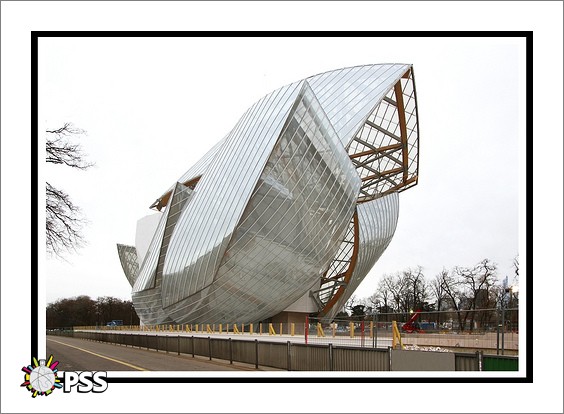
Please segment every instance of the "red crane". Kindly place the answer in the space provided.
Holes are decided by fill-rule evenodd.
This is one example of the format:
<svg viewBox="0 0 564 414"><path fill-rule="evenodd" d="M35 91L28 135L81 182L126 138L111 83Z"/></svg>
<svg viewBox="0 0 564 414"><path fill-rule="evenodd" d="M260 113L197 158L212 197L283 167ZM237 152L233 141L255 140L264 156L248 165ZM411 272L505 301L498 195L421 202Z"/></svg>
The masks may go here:
<svg viewBox="0 0 564 414"><path fill-rule="evenodd" d="M402 325L401 330L407 333L414 333L412 332L422 333L423 331L416 326L415 321L421 312L421 310L417 310L411 317L408 322Z"/></svg>

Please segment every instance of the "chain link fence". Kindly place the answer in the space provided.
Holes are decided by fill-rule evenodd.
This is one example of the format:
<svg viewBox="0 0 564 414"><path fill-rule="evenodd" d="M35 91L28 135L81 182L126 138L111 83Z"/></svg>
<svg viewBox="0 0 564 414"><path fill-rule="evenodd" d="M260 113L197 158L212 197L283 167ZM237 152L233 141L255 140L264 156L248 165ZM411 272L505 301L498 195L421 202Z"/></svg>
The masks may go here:
<svg viewBox="0 0 564 414"><path fill-rule="evenodd" d="M379 313L326 322L318 318L307 318L306 343L330 343L351 346L379 348L393 346L401 340L401 344L411 349L446 350L481 350L488 353L517 355L519 347L519 313L517 308L509 309L486 309L457 311L389 313ZM394 340L394 323L401 337Z"/></svg>

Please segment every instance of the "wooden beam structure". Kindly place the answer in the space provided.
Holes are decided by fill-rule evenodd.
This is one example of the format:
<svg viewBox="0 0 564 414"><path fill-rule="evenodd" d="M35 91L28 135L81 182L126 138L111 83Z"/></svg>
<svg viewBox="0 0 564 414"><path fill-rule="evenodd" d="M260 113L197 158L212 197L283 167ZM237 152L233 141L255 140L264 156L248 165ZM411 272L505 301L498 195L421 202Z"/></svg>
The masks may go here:
<svg viewBox="0 0 564 414"><path fill-rule="evenodd" d="M152 209L156 209L159 211L161 211L163 207L167 205L168 202L171 195L172 191L169 191L166 193L154 202L150 207ZM184 182L183 185L184 185L193 189L199 181L201 177L202 176L198 176Z"/></svg>
<svg viewBox="0 0 564 414"><path fill-rule="evenodd" d="M350 263L345 273L342 274L343 278L340 285L338 289L330 298L327 302L324 307L319 313L322 316L326 314L336 303L342 295L343 295L355 269L358 257L359 245L359 232L358 215L356 209L353 216L354 242L352 255L350 259Z"/></svg>
<svg viewBox="0 0 564 414"><path fill-rule="evenodd" d="M402 160L404 173L403 174L403 182L407 181L408 177L408 163L407 134L407 130L405 112L404 104L403 99L403 92L400 79L394 87L396 98L397 103L398 101L398 114L400 131L401 135L402 155L403 156Z"/></svg>

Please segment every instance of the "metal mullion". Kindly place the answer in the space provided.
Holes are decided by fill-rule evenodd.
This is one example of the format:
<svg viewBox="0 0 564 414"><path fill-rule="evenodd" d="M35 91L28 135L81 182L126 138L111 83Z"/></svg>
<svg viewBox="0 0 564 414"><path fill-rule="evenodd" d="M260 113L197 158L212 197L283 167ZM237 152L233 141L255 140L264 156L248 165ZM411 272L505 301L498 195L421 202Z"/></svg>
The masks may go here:
<svg viewBox="0 0 564 414"><path fill-rule="evenodd" d="M385 101L389 104L393 106L397 106L397 102L386 96L384 96L383 101Z"/></svg>
<svg viewBox="0 0 564 414"><path fill-rule="evenodd" d="M269 118L272 122L259 128L257 120L263 114L268 113L270 108L277 107L279 108L287 104L294 93L301 83L300 82L278 90L269 96L263 98L252 107L253 110L248 110L245 122L240 124L238 130L231 135L235 137L247 128L254 133L250 139L256 139L262 135L264 127L271 129L278 116L273 114L271 118ZM198 273L194 267L194 272L199 276L194 278L184 278L182 291L192 292L192 285L196 292L201 284L206 282L200 278L203 262L199 262ZM239 151L243 148L244 143L240 141L232 140L231 145L224 145L225 148L220 149L222 155L230 150ZM198 235L193 238L189 246L194 246L198 240L205 241L205 234L209 229L204 229L204 225L200 225ZM248 181L248 173L256 163L254 164L249 164L246 169L237 172L246 179L240 182L236 189L238 189L245 185ZM219 174L225 165L220 165L217 161L222 159L219 153L212 168L207 174ZM222 220L213 226L214 232L222 228L232 215L226 215ZM230 191L223 194L219 201L224 200L228 200L230 195L236 191L234 186ZM212 214L211 210L207 209L204 215L203 223L209 222ZM186 257L190 260L195 259L195 250L201 250L192 248L190 253ZM209 246L215 244L217 240L208 239L205 249L208 251ZM211 260L211 254L206 263L204 270L208 268ZM177 300L179 295L172 296ZM234 175L234 170L231 170L231 175ZM177 277L177 282L181 280Z"/></svg>
<svg viewBox="0 0 564 414"><path fill-rule="evenodd" d="M290 112L294 106L296 101L305 86L302 82L298 82L291 91L288 87L279 101L278 96L280 94L276 94L268 105L265 105L265 110L268 111L272 108L279 108L287 104L295 90L301 85L296 97L291 104L288 110ZM254 136L258 137L272 135L272 131L276 131L280 126L280 130L284 129L284 124L288 118L281 118L275 126L274 124L279 116L274 114L269 117L269 123L264 125L255 131ZM216 273L221 263L220 252L218 249L212 263L212 256L210 253L205 269L209 268L210 264L217 263ZM264 164L262 170L258 175L257 182L264 170L264 166L270 156L270 152L265 158ZM206 250L211 252L213 249L208 250L210 246L213 246L217 241L209 240ZM230 221L227 215L224 218L222 223L215 227L217 229L222 228L226 220ZM233 194L239 191L233 186L229 194ZM233 232L237 226L237 222L234 222ZM243 185L243 182L236 188L240 189ZM247 177L247 183L250 176L243 174L243 176ZM252 194L252 189L249 195L249 201ZM228 246L226 246L222 254L224 254ZM276 144L276 140L272 146L272 147L273 149ZM247 171L251 171L251 166L248 167ZM199 265L201 270L203 262ZM200 281L199 276L196 287ZM286 96L286 92L290 93ZM203 282L205 283L205 278Z"/></svg>
<svg viewBox="0 0 564 414"><path fill-rule="evenodd" d="M387 73L391 72L395 74L399 71L395 64L390 66L386 68L380 76L386 76L386 79L381 81L382 82L376 83L382 78L378 77L373 80L373 81L366 85L364 89L371 87L375 84L377 85L370 91L372 92L376 91L378 87L386 82L392 76ZM366 104L364 104L362 108L357 110L357 112L362 112L362 109L371 103L369 102L374 100L370 99ZM335 124L339 123L345 115L343 114L340 118L335 120ZM346 99L352 94L354 90L359 88L355 88L347 95ZM359 92L355 97L359 96ZM374 111L370 111L371 114ZM361 100L359 103L363 101ZM385 92L384 95L385 97Z"/></svg>
<svg viewBox="0 0 564 414"><path fill-rule="evenodd" d="M377 124L367 120L367 124L383 133L391 138L395 139L396 141L401 142L401 138L397 136L391 132L384 128L378 125ZM391 121L388 122L391 123Z"/></svg>
<svg viewBox="0 0 564 414"><path fill-rule="evenodd" d="M283 219L281 219L274 223L274 226L271 226L271 228L267 234L263 236L263 237L267 238L269 234L273 232L281 221ZM306 152L307 154L307 149L311 147L313 145L313 140L309 139L310 143L311 144L307 145L305 152L304 150L304 156ZM312 121L315 125L315 120L312 117L311 123ZM308 164L312 164L310 163L314 160L312 159L311 159ZM228 261L225 262L221 264L224 265L228 262ZM294 174L297 171L294 171L290 176ZM303 190L302 188L302 193L305 189L305 186ZM283 228L284 229L286 226L283 227ZM306 124L309 125L309 124L310 123ZM264 227L265 226L261 227L264 228Z"/></svg>
<svg viewBox="0 0 564 414"><path fill-rule="evenodd" d="M260 282L264 277L263 278L256 280L255 279L255 284ZM326 200L329 195L329 192L328 192L325 197ZM292 242L296 240L296 238L295 238L291 240L289 241ZM306 246L307 248L313 241L313 240ZM276 276L278 273L275 275L269 275L272 276ZM340 198L342 198L346 195L342 194L344 195ZM296 237L298 237L297 235ZM291 244L290 242L289 244ZM209 310L208 312L210 312ZM334 184L333 185L334 187Z"/></svg>
<svg viewBox="0 0 564 414"><path fill-rule="evenodd" d="M292 142L296 136L296 135L299 132L297 128L291 137L289 137L287 146L285 148L282 152L281 156L277 159L272 168L274 172L277 165L282 165L280 162L285 152L286 148L290 147ZM247 216L244 220L237 224L240 227L246 224L247 220L256 209L256 206ZM266 212L267 208L274 202L275 198L273 196L271 201L266 207L261 215L256 219L260 219ZM286 163L280 171L280 174L283 174L287 169L290 163ZM304 153L313 144L311 143L305 146ZM270 192L273 191L270 187L265 193L266 198ZM258 186L253 192L251 199L258 191ZM280 135L281 138L286 131L283 130ZM288 175L291 177L296 173L295 171ZM275 179L279 179L282 177L278 174ZM301 117L299 122L304 119L305 114ZM301 143L302 142L298 143L298 148L300 147ZM303 101L303 95L301 99ZM228 249L226 252L230 250ZM296 114L296 112L293 113Z"/></svg>
<svg viewBox="0 0 564 414"><path fill-rule="evenodd" d="M362 70L368 66L371 68L375 65L368 65L366 66L360 66L354 67L347 73L348 77L344 76L342 80L346 80L350 84L347 86L345 86L343 91L339 91L337 88L333 89L329 95L321 97L319 98L325 100L324 111L327 113L333 111L338 104L339 98L341 102L348 99L351 94L358 88L354 83L358 78L362 77L367 69ZM331 123L334 125L338 123L340 119ZM355 68L358 68L355 73L351 74ZM371 85L371 84L365 86L367 87ZM344 93L348 93L345 96ZM375 79L372 83L376 81Z"/></svg>
<svg viewBox="0 0 564 414"><path fill-rule="evenodd" d="M370 163L370 165L360 165L356 168L357 170L357 172L360 169L363 169L359 172L364 173L366 169L368 171L375 174L378 174L379 172L380 171L376 170L371 166L373 163Z"/></svg>
<svg viewBox="0 0 564 414"><path fill-rule="evenodd" d="M203 228L197 234L193 234L190 240L184 240L168 259L170 266L177 267L178 263L183 260L188 256L193 258L193 247L198 239L199 241L203 235ZM230 132L226 138L236 136L244 129L252 127L255 111L264 109L264 102L258 101L251 106L238 121L234 128ZM212 162L225 157L227 153L232 152L232 149L237 148L237 143L233 140L230 142L226 139L226 141L218 150L213 160L207 170L205 175L213 176L220 167L217 162ZM184 280L182 284L183 291L190 290L193 282L191 277L190 280ZM173 283L178 287L180 280L179 275L175 275ZM180 295L174 295L174 300ZM209 213L203 216L208 217ZM184 225L181 229L185 229Z"/></svg>
<svg viewBox="0 0 564 414"><path fill-rule="evenodd" d="M274 197L271 202L263 209L263 213L257 218L261 218L264 214L266 214L268 208L274 201ZM309 144L305 145L304 154L307 153L308 149L312 146L314 145L312 141L310 140L309 139ZM298 130L296 130L290 139L288 145L289 146L291 142L296 136L298 132ZM288 175L288 179L290 179L293 175L297 173L297 171L293 171ZM245 219L239 223L239 227L246 223L247 219ZM287 163L281 171L279 172L282 173L287 169L288 165ZM250 217L251 213L256 210L256 206L247 216L247 218ZM305 111L304 114L300 119L300 122L304 119L305 115ZM273 189L269 189L265 194L266 196ZM257 230L260 231L264 226ZM277 165L278 163L278 159L275 164ZM301 145L301 141L298 145L298 146ZM244 247L248 244L245 244L245 245L241 247ZM311 122L314 122L313 118ZM228 260L224 263L224 264L228 262ZM303 102L303 96L302 98L301 102L302 100ZM313 160L310 160L310 164L311 162Z"/></svg>
<svg viewBox="0 0 564 414"><path fill-rule="evenodd" d="M350 74L355 69L362 67L363 66L357 66L346 68L341 70L333 76L330 75L318 83L320 84L314 87L320 91L319 95L314 93L319 101L324 100L333 95L336 92L331 90L331 88L327 89L326 88L330 80L333 84L338 84ZM310 82L309 78L305 78Z"/></svg>
<svg viewBox="0 0 564 414"><path fill-rule="evenodd" d="M397 104L395 105L387 105L386 104L384 113L382 117L382 122L381 120L380 125L383 129L383 125L386 119L386 115L387 115L389 109L392 108L392 113L390 121L388 121L388 127L394 115L397 108ZM393 90L393 86L390 90L391 91ZM389 128L385 128L387 131L388 129ZM393 95L395 95L395 90L394 93ZM377 125L376 123L373 124ZM380 106L382 105L381 103Z"/></svg>

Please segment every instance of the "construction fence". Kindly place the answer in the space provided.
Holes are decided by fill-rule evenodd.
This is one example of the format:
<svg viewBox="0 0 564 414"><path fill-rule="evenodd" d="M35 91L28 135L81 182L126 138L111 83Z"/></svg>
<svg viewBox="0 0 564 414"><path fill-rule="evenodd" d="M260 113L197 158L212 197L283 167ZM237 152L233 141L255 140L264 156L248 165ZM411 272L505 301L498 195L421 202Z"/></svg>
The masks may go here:
<svg viewBox="0 0 564 414"><path fill-rule="evenodd" d="M209 324L205 323L174 325L170 324L150 326L76 326L74 330L89 331L118 331L156 333L175 333L185 335L239 336L251 339L256 337L287 338L295 343L344 346L377 349L390 347L417 350L449 350L467 352L482 351L487 354L506 355L518 355L519 347L518 318L518 309L506 309L502 311L498 309L479 309L481 310L403 313L383 313L367 315L354 319L334 320L328 323L322 319L305 316L303 323L251 323Z"/></svg>
<svg viewBox="0 0 564 414"><path fill-rule="evenodd" d="M377 348L391 346L395 348L400 341L403 345L412 347L457 349L470 351L481 350L489 354L494 353L498 355L510 354L514 355L518 354L519 344L518 319L518 309L482 309L478 310L428 312L398 313L381 313L362 316L355 320L345 319L327 322L322 319L310 317L306 318L306 330L305 335L307 343L337 343L342 345ZM395 336L394 326L397 330Z"/></svg>
<svg viewBox="0 0 564 414"><path fill-rule="evenodd" d="M105 342L170 354L205 357L211 360L215 359L254 365L257 369L261 366L290 371L410 371L479 371L488 368L484 362L486 358L481 352L471 353L454 353L411 351L373 348L345 347L319 344L302 344L289 341L279 342L240 339L204 337L181 335L100 331L57 330L48 332L48 335L68 336L93 341ZM495 362L489 364L492 368L503 366L505 370L518 370L518 360L514 357L496 357ZM504 365L496 360L500 358L511 361Z"/></svg>

